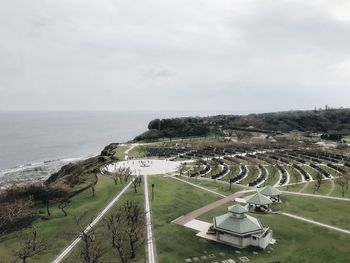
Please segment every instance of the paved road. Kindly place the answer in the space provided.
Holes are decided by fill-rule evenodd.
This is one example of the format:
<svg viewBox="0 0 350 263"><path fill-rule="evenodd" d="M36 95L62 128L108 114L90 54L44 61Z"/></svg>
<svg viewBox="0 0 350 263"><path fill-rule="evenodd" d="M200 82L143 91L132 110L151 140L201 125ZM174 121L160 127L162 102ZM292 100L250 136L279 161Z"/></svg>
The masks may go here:
<svg viewBox="0 0 350 263"><path fill-rule="evenodd" d="M350 231L348 230L336 227L322 223L309 219L303 217L288 213L282 212L280 214L293 218L299 220L309 223L313 224L326 228L340 232L347 234L350 234Z"/></svg>
<svg viewBox="0 0 350 263"><path fill-rule="evenodd" d="M147 238L147 253L148 263L156 263L156 253L154 244L154 240L152 228L151 212L149 200L148 181L148 176L144 174L144 186L145 206L146 218Z"/></svg>
<svg viewBox="0 0 350 263"><path fill-rule="evenodd" d="M132 181L130 181L116 197L102 210L92 222L89 226L86 227L85 232L89 232L103 217L115 204L120 198L127 190L130 186L132 183ZM73 249L80 241L81 239L82 238L78 237L56 257L53 261L53 263L58 263L62 261Z"/></svg>

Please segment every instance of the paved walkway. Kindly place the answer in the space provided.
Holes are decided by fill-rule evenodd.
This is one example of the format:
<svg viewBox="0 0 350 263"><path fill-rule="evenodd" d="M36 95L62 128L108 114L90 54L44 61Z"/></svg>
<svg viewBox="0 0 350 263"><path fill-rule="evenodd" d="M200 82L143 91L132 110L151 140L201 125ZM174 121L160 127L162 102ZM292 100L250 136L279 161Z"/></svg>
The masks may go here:
<svg viewBox="0 0 350 263"><path fill-rule="evenodd" d="M348 230L336 227L322 223L309 219L299 216L288 213L282 212L278 214L280 214L296 219L302 221L312 224L316 225L329 229L333 230L347 234L350 234L350 231Z"/></svg>
<svg viewBox="0 0 350 263"><path fill-rule="evenodd" d="M335 189L335 185L334 180L330 180L331 184L331 188L330 191L325 195L330 196L332 194Z"/></svg>
<svg viewBox="0 0 350 263"><path fill-rule="evenodd" d="M135 143L137 144L131 144L129 148L124 152L124 160L128 160L129 159L128 155L129 151L130 151L134 148L138 146L143 145L141 144Z"/></svg>
<svg viewBox="0 0 350 263"><path fill-rule="evenodd" d="M298 195L310 197L320 198L336 200L346 201L350 201L350 198L335 197L322 195L312 194L303 193L295 192L285 191L281 191L285 194Z"/></svg>
<svg viewBox="0 0 350 263"><path fill-rule="evenodd" d="M297 192L301 193L305 191L309 184L309 183L305 181L305 185Z"/></svg>
<svg viewBox="0 0 350 263"><path fill-rule="evenodd" d="M190 185L211 193L219 196L223 198L193 211L174 220L171 222L180 225L184 225L194 219L212 210L232 201L236 198L238 198L242 197L245 193L250 192L256 191L255 189L253 190L249 190L237 192L228 196L222 194L214 191L212 190L186 181L176 177L170 177L170 178L178 180Z"/></svg>
<svg viewBox="0 0 350 263"><path fill-rule="evenodd" d="M84 231L85 232L89 232L103 217L115 204L120 198L128 189L132 183L132 181L130 181L116 197L100 212L92 222L92 223L88 225ZM81 240L81 238L79 237L72 241L70 245L65 248L53 261L53 263L57 263L62 262L62 261L73 249Z"/></svg>
<svg viewBox="0 0 350 263"><path fill-rule="evenodd" d="M151 210L149 200L148 181L148 176L144 174L144 186L145 206L146 220L147 238L146 242L147 246L147 262L150 263L156 263L156 253L154 243L154 238L152 229Z"/></svg>

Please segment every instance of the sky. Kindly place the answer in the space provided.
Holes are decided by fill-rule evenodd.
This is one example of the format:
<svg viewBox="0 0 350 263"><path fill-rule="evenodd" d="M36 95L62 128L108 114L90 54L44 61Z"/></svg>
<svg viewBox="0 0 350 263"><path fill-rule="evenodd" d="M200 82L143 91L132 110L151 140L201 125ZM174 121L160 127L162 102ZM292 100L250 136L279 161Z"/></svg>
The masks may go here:
<svg viewBox="0 0 350 263"><path fill-rule="evenodd" d="M297 0L293 1L281 0L100 0L16 0L4 1L0 3L0 110L73 110L160 110L248 111L257 112L281 110L311 109L328 105L335 107L350 107L350 0Z"/></svg>

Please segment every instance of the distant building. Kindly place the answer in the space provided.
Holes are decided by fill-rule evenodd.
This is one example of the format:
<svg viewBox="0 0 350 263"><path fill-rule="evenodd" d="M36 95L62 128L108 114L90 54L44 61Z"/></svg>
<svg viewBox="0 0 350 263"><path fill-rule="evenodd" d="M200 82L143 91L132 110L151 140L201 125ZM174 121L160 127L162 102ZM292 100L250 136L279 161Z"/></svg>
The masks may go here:
<svg viewBox="0 0 350 263"><path fill-rule="evenodd" d="M269 245L272 240L272 230L267 227L262 226L262 225L258 219L246 214L249 211L244 207L240 205L236 204L228 208L228 213L220 216L215 217L213 220L213 226L209 229L208 233L215 233L217 240L226 244L231 245L238 248L244 248L250 246L261 247L259 248L265 249Z"/></svg>

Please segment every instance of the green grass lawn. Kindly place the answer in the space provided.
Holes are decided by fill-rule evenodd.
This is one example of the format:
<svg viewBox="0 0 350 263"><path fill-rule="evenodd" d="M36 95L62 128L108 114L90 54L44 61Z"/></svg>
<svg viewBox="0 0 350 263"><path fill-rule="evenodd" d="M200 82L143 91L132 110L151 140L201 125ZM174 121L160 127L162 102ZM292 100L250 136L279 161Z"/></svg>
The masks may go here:
<svg viewBox="0 0 350 263"><path fill-rule="evenodd" d="M158 262L166 263L185 262L185 258L203 255L204 251L217 253L221 251L225 252L230 250L228 248L196 237L194 232L181 226L170 223L175 219L183 215L218 199L219 197L179 181L170 178L158 177L149 177L149 185L155 184L155 198L151 203L152 209L152 213L158 258Z"/></svg>
<svg viewBox="0 0 350 263"><path fill-rule="evenodd" d="M269 246L265 251L254 249L260 254L256 255L252 254L252 248L242 249L239 256L246 256L254 263L276 262L309 263L324 263L335 262L344 263L348 262L350 250L350 246L346 245L350 243L350 235L343 234L300 221L282 215L274 214L250 214L260 219L263 225L268 226L273 230L273 236L277 243ZM228 204L219 208L213 210L206 214L201 216L199 219L204 221L211 222L213 217L219 215L226 213ZM232 257L235 261L238 256L233 253L231 252Z"/></svg>
<svg viewBox="0 0 350 263"><path fill-rule="evenodd" d="M73 234L76 233L77 228L74 217L85 213L84 220L81 222L86 225L90 220L94 216L106 206L108 202L112 200L125 185L120 185L115 186L113 180L104 176L100 175L98 183L96 187L95 197L92 197L92 193L90 189L84 191L74 197L70 205L66 209L68 216L64 216L60 209L57 208L57 205L52 206L50 210L52 214L49 220L38 219L32 224L37 228L39 236L44 240L47 245L46 251L41 255L35 256L31 262L49 262L60 252L66 247L73 238ZM2 260L10 260L15 251L19 249L25 232L24 230L20 230L9 235L5 241L0 243L0 254Z"/></svg>
<svg viewBox="0 0 350 263"><path fill-rule="evenodd" d="M332 179L334 182L334 188L332 192L332 186L331 180L323 180L321 186L318 191L314 192L314 190L315 182L309 182L298 184L279 187L278 188L283 191L300 192L298 191L302 190L302 193L314 194L319 195L327 195L335 197L343 197L342 194L342 190L340 186L336 183L336 179ZM345 193L344 198L350 198L350 189L347 189ZM307 185L307 187L306 188L303 186Z"/></svg>
<svg viewBox="0 0 350 263"><path fill-rule="evenodd" d="M233 184L231 186L231 190L229 184L225 184L221 182L218 182L214 180L208 181L210 180L201 180L201 179L181 177L181 179L209 189L214 191L225 195L229 195L238 191L241 191L245 189L247 187L243 187L239 185Z"/></svg>
<svg viewBox="0 0 350 263"><path fill-rule="evenodd" d="M350 230L350 221L348 220L348 216L350 213L350 201L343 201L327 199L323 199L314 197L299 196L284 194L282 197L282 203L273 205L273 210L286 212L305 217L323 223L342 228Z"/></svg>
<svg viewBox="0 0 350 263"><path fill-rule="evenodd" d="M208 200L216 196L193 187L189 186L177 181L171 182L169 178L154 177L151 182L157 185L160 190L156 190L156 196L152 206L152 210L155 229L155 235L157 242L157 249L159 262L185 262L185 258L199 257L202 255L215 254L215 261L220 261L231 258L238 262L238 257L247 256L250 260L250 262L261 263L278 261L283 262L322 262L348 262L350 247L346 245L350 243L350 236L309 224L281 215L252 215L259 218L264 225L268 225L274 230L274 237L277 241L277 244L269 246L267 250L263 251L259 249L251 248L240 250L240 254L235 253L236 249L229 246L206 240L195 236L196 232L181 226L175 225L169 222L180 216L196 209L212 201ZM198 218L211 223L212 217L225 213L229 204L213 210ZM337 216L337 223L342 222L341 216ZM284 194L283 198L287 204L288 197ZM252 251L257 251L259 255L254 255ZM346 210L343 215L345 215L349 212ZM202 262L208 262L204 260Z"/></svg>
<svg viewBox="0 0 350 263"><path fill-rule="evenodd" d="M306 188L307 189L304 189L303 193L317 194L320 195L328 195L330 192L332 188L332 184L331 180L322 180L320 188L316 191L314 191L318 188L315 188L316 181L310 182Z"/></svg>

